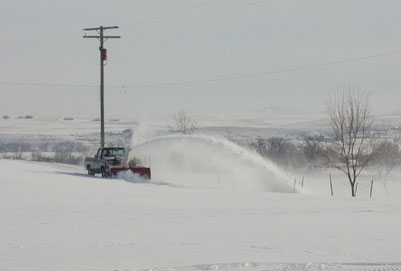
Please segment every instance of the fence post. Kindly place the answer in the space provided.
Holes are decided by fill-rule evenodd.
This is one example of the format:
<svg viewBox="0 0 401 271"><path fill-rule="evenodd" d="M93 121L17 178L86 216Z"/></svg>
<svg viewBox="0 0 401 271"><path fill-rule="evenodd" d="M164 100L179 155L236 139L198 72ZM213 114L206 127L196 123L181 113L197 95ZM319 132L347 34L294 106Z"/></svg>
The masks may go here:
<svg viewBox="0 0 401 271"><path fill-rule="evenodd" d="M332 182L331 173L329 173L330 186L331 190L331 196L334 196Z"/></svg>
<svg viewBox="0 0 401 271"><path fill-rule="evenodd" d="M371 182L370 193L370 199L372 197L373 183L374 182L372 178Z"/></svg>
<svg viewBox="0 0 401 271"><path fill-rule="evenodd" d="M304 183L304 175L302 178L302 184L301 185L303 189Z"/></svg>

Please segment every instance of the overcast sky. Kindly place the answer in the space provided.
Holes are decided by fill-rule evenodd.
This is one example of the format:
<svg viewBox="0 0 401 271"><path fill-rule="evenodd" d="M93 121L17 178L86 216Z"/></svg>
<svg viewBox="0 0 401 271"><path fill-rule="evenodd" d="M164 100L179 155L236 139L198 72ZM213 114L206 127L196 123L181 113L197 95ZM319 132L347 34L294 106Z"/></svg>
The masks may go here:
<svg viewBox="0 0 401 271"><path fill-rule="evenodd" d="M358 83L361 89L373 91L373 108L378 111L399 111L401 96L401 52L332 65L319 65L401 50L401 1L397 0L337 0L293 1L253 0L129 0L123 1L65 0L1 0L0 13L1 42L0 47L0 114L19 115L29 114L49 116L96 117L99 112L99 42L94 39L82 39L84 27L119 25L121 29L107 31L106 34L123 36L118 40L107 40L106 45L109 59L105 67L106 95L106 116L145 119L160 118L184 109L193 114L227 114L231 112L248 112L272 109L304 113L322 112L327 93L347 83ZM30 83L66 85L74 86L35 86ZM4 84L5 82L27 83L23 85Z"/></svg>

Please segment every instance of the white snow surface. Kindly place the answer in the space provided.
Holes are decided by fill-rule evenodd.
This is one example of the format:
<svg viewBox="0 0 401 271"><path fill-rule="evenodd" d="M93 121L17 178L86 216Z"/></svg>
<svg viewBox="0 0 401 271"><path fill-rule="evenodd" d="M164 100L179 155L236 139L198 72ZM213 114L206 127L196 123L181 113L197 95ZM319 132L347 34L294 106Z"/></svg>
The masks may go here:
<svg viewBox="0 0 401 271"><path fill-rule="evenodd" d="M41 163L5 160L0 160L0 266L0 270L250 270L401 270L401 200L397 198L364 198L334 197L296 193L272 193L265 189L233 189L229 185L211 186L199 185L200 176L189 185L184 182L170 183L171 179L154 179L150 183L88 177L80 167ZM275 183L280 181L274 170L251 155L244 153L240 160L228 161L239 166L252 165ZM189 139L207 150L207 145L219 146L226 154L221 158L228 159L235 150L219 141L199 138L195 140ZM173 154L164 143L177 144L174 138L168 138L140 146L144 150L159 148L169 155ZM249 181L238 170L238 180ZM152 156L152 167L156 167L159 159Z"/></svg>

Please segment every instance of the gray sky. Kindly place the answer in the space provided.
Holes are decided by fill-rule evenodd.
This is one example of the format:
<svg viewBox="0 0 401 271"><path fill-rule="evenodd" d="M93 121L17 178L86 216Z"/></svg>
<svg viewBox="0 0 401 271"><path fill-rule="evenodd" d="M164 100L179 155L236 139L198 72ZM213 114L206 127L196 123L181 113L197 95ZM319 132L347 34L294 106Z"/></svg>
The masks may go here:
<svg viewBox="0 0 401 271"><path fill-rule="evenodd" d="M98 40L82 39L84 27L119 25L122 29L105 32L112 35L121 35L123 39L106 41L109 59L106 66L106 114L110 117L124 117L147 119L169 116L182 108L194 114L242 112L257 111L272 107L279 110L298 112L322 112L327 93L342 84L358 83L360 88L372 91L374 110L388 112L400 110L401 68L401 53L397 53L340 64L289 71L288 69L311 66L401 50L401 0L337 0L293 1L251 0L129 0L125 1L75 0L39 0L35 1L1 0L0 25L2 39L0 46L0 114L19 115L29 114L50 116L97 117L99 110L99 91L97 87L80 87L75 85L87 85L95 86L99 85ZM68 87L21 85L10 85L3 82L65 84L75 86ZM188 81L202 81L194 83L169 84ZM233 78L228 80L208 81L217 78ZM281 70L288 70L280 73L268 73Z"/></svg>

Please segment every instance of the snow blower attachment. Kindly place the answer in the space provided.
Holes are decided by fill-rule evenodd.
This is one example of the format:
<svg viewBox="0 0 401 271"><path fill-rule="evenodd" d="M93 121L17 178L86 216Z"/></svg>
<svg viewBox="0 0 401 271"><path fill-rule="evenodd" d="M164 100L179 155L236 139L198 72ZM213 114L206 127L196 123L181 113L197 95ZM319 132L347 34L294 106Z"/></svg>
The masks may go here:
<svg viewBox="0 0 401 271"><path fill-rule="evenodd" d="M151 172L150 168L146 167L140 166L140 160L136 158L129 160L129 155L130 149L118 147L109 147L107 148L99 148L97 154L93 157L86 157L84 165L89 175L102 174L103 177L112 177L116 176L120 172L130 170L135 174L137 174L145 179L151 179Z"/></svg>

